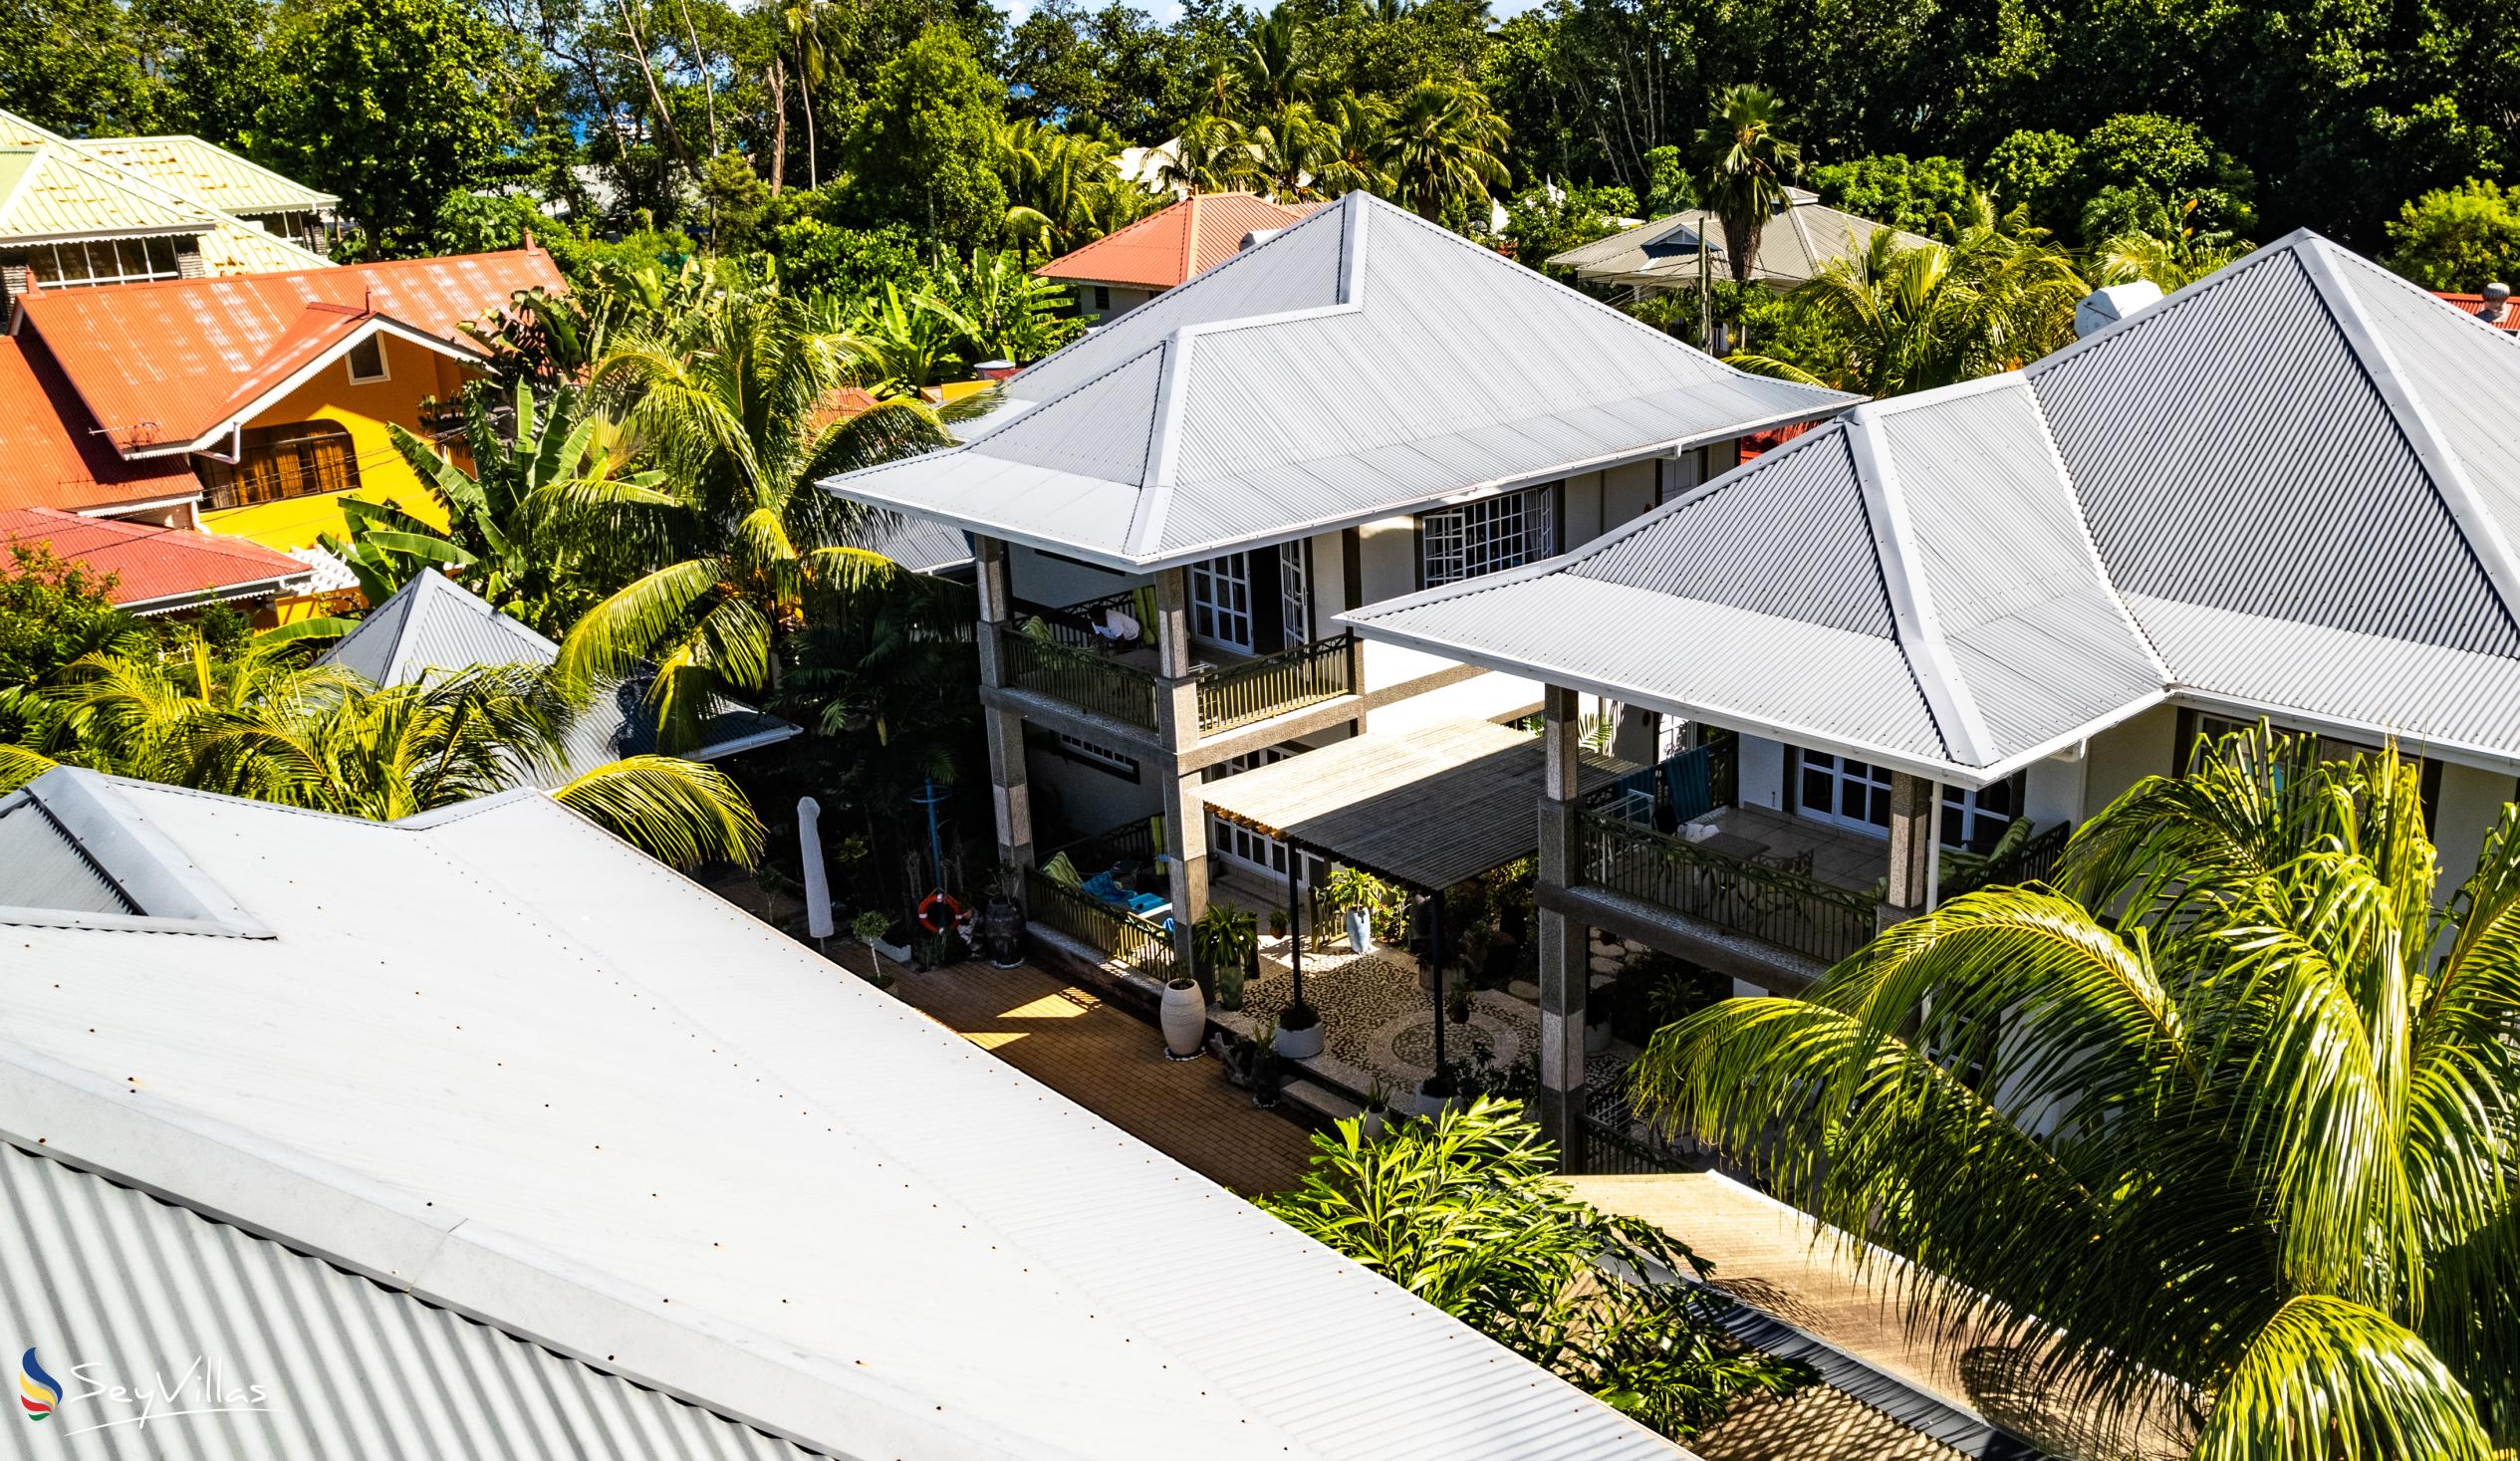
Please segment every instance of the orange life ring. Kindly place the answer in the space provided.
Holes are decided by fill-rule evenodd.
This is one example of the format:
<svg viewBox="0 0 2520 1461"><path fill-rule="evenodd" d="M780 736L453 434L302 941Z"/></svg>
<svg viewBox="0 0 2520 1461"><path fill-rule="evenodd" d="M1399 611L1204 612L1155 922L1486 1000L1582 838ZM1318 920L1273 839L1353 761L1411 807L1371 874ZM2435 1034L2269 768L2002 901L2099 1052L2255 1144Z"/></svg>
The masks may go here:
<svg viewBox="0 0 2520 1461"><path fill-rule="evenodd" d="M919 906L917 915L920 923L930 934L940 934L959 923L965 911L961 904L947 893L940 890L930 894ZM931 914L940 905L949 912L944 923L937 922Z"/></svg>

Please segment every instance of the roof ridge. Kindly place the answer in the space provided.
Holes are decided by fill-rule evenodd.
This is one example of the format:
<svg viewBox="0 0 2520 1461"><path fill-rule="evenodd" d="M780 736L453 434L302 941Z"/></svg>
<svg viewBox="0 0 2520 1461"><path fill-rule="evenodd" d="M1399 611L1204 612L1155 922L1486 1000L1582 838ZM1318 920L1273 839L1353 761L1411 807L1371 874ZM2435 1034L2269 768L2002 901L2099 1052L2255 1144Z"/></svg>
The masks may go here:
<svg viewBox="0 0 2520 1461"><path fill-rule="evenodd" d="M2099 550L2097 537L2091 526L2089 510L2069 465L2065 461L2044 399L2022 371L2007 372L2023 391L2078 528L2079 538L2089 557L2103 592L2161 676L2165 687L2177 684L2177 679L2148 629L2133 611L2108 563Z"/></svg>
<svg viewBox="0 0 2520 1461"><path fill-rule="evenodd" d="M1992 743L1942 633L1901 487L1888 447L1873 428L1879 414L1867 403L1855 406L1841 417L1847 427L1846 438L1870 523L1877 563L1895 634L1925 704L1953 760L1972 765L1990 764Z"/></svg>

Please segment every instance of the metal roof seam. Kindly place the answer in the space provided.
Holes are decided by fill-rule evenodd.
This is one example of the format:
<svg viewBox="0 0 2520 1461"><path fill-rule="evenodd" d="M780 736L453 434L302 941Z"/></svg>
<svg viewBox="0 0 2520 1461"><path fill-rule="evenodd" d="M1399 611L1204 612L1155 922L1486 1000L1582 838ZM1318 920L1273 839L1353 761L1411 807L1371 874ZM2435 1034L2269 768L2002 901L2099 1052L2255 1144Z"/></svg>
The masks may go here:
<svg viewBox="0 0 2520 1461"><path fill-rule="evenodd" d="M1855 407L1845 416L1846 438L1864 493L1884 589L1906 657L1929 712L1954 760L1980 766L1992 759L1990 738L1944 641L1901 489L1886 443L1875 434L1875 408L1869 403Z"/></svg>
<svg viewBox="0 0 2520 1461"><path fill-rule="evenodd" d="M2507 622L2520 631L2520 561L2493 514L2487 511L2456 452L2448 447L2424 402L2403 377L2394 355L2364 310L2351 285L2341 276L2326 240L2313 237L2299 253L2313 286L2352 346L2355 359L2384 399L2432 483L2434 492L2457 525L2479 567L2492 586Z"/></svg>
<svg viewBox="0 0 2520 1461"><path fill-rule="evenodd" d="M2166 688L2177 680L2147 628L2133 612L2101 553L2090 523L2088 508L2059 447L2045 402L2026 374L2016 371L2009 376L2024 392L2071 511L2103 592L2159 673Z"/></svg>

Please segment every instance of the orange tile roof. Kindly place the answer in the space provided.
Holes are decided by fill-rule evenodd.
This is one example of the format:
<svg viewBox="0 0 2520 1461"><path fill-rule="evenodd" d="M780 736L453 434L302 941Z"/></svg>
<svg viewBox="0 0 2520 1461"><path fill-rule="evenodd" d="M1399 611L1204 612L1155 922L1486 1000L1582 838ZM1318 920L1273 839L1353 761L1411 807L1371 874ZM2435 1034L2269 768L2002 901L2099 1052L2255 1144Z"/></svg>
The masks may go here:
<svg viewBox="0 0 2520 1461"><path fill-rule="evenodd" d="M536 287L559 293L565 284L545 252L528 250L270 274L70 289L39 289L19 296L26 325L41 334L92 414L123 451L190 441L220 426L257 392L284 380L290 371L369 318L382 317L469 351L458 326L506 303L515 292Z"/></svg>
<svg viewBox="0 0 2520 1461"><path fill-rule="evenodd" d="M47 541L56 555L117 579L109 597L115 605L141 609L179 608L191 603L296 587L289 581L311 580L312 572L305 563L242 538L111 519L90 518L49 508L37 507L0 511L0 546L29 541Z"/></svg>
<svg viewBox="0 0 2520 1461"><path fill-rule="evenodd" d="M2436 297L2472 315L2479 311L2483 303L2482 294L2441 292L2434 291ZM2520 300L2507 303L2501 319L2491 322L2504 331L2520 332Z"/></svg>
<svg viewBox="0 0 2520 1461"><path fill-rule="evenodd" d="M96 429L93 418L42 343L30 334L16 339L0 336L0 509L51 507L78 511L196 495L200 485L185 459L178 457L125 461Z"/></svg>
<svg viewBox="0 0 2520 1461"><path fill-rule="evenodd" d="M1197 193L1034 270L1037 275L1051 279L1162 289L1173 287L1233 255L1251 232L1286 228L1321 207L1319 203L1283 205L1250 193Z"/></svg>

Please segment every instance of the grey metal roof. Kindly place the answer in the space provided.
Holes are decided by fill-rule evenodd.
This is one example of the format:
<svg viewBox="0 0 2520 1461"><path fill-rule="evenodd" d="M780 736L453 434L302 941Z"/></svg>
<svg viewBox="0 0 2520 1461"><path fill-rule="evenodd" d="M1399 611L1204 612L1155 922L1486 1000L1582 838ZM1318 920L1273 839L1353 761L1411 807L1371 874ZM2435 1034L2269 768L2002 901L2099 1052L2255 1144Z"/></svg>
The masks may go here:
<svg viewBox="0 0 2520 1461"><path fill-rule="evenodd" d="M971 567L974 557L969 535L960 529L934 521L887 513L877 516L860 536L859 545L882 554L907 570L923 574L949 575Z"/></svg>
<svg viewBox="0 0 2520 1461"><path fill-rule="evenodd" d="M557 660L558 645L431 568L425 570L367 615L319 660L352 671L379 685L410 682L431 671L479 665L550 664ZM654 717L643 702L649 678L644 676L602 687L566 730L566 774L573 776L625 757L654 753L659 749ZM695 760L713 760L799 735L797 726L731 700L717 700L704 724L700 746L684 754Z"/></svg>
<svg viewBox="0 0 2520 1461"><path fill-rule="evenodd" d="M1006 402L957 448L834 477L823 485L844 496L1126 570L1165 567L1422 508L1444 500L1663 453L1837 410L1853 397L1737 371L1625 315L1394 206L1357 192L1143 305L1008 381Z"/></svg>
<svg viewBox="0 0 2520 1461"><path fill-rule="evenodd" d="M46 1372L63 1379L78 1364L92 1381L135 1385L215 1364L218 1394L263 1389L260 1403L222 1413L163 1414L143 1428L130 1423L138 1410L71 1389L40 1431L28 1431L29 1452L84 1461L238 1461L250 1457L346 1457L421 1461L457 1455L482 1461L543 1461L572 1456L668 1457L704 1461L799 1461L819 1454L587 1364L205 1215L64 1163L50 1148L0 1144L0 1195L13 1231L0 1244L0 1301L16 1350L32 1349ZM160 1410L196 1410L214 1402L198 1389Z"/></svg>
<svg viewBox="0 0 2520 1461"><path fill-rule="evenodd" d="M532 791L512 792L389 825L60 769L32 786L73 789L216 878L267 937L185 937L157 924L66 927L0 908L0 1142L47 1154L409 1297L341 1294L322 1270L179 1224L96 1232L49 1276L72 1220L0 1223L0 1269L12 1295L55 1286L65 1359L138 1363L141 1349L189 1337L199 1295L219 1297L214 1342L248 1348L305 1423L352 1431L394 1406L437 1456L504 1455L483 1411L533 1437L533 1396L470 1394L542 1380L588 1397L567 1456L702 1456L729 1429L692 1416L690 1446L651 1444L660 1409L612 1376L820 1452L928 1461L1194 1455L1226 1461L1569 1461L1672 1456L1668 1442L1149 1147ZM360 1444L285 1450L245 1443L232 1456L385 1454ZM501 1332L472 1337L414 1309L412 1299ZM91 1192L119 1223L149 1216L120 1195ZM174 1242L228 1245L199 1261L168 1250ZM568 1363L500 1348L522 1337ZM126 1426L113 1455L150 1455Z"/></svg>
<svg viewBox="0 0 2520 1461"><path fill-rule="evenodd" d="M1551 257L1548 264L1569 269L1588 282L1665 289L1692 288L1698 278L1700 252L1709 254L1708 271L1719 279L1730 277L1720 217L1693 208L1668 215ZM1778 288L1790 288L1817 277L1835 260L1862 256L1876 233L1889 231L1902 249L1929 245L1933 240L1819 204L1816 193L1788 188L1790 202L1763 229L1751 277Z"/></svg>
<svg viewBox="0 0 2520 1461"><path fill-rule="evenodd" d="M2016 373L1866 405L1562 559L1342 615L1366 633L1975 785L2164 698L2281 716L2503 764L2520 763L2520 474L2502 440L2520 410L2520 344L2314 234L2297 233Z"/></svg>

